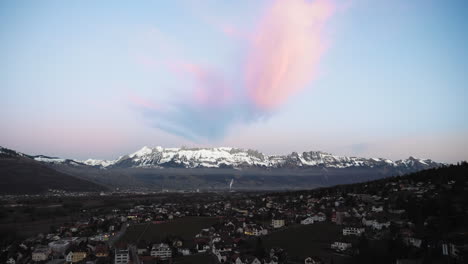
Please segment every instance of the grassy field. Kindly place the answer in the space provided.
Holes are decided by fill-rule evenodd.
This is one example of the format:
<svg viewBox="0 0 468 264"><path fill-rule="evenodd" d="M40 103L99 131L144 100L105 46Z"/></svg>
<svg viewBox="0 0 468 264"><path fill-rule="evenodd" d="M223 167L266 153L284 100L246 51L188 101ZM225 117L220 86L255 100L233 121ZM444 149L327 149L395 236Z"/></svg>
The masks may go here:
<svg viewBox="0 0 468 264"><path fill-rule="evenodd" d="M174 259L174 264L218 264L218 262L216 258L212 255L204 254L198 254L196 255L186 256Z"/></svg>
<svg viewBox="0 0 468 264"><path fill-rule="evenodd" d="M130 226L122 237L120 241L130 243L136 243L138 239L150 242L158 242L164 240L168 236L177 236L187 240L191 239L204 228L208 228L209 227L218 221L218 219L211 217L184 217L166 223L156 224L151 223L147 224L142 224Z"/></svg>
<svg viewBox="0 0 468 264"><path fill-rule="evenodd" d="M330 249L330 244L339 239L342 233L342 227L331 223L317 223L312 225L296 225L280 231L274 232L267 236L263 237L263 244L268 249L274 247L280 247L286 250L291 259L299 260L303 261L306 257L313 256L317 256L329 262L333 256L333 263L337 264L342 263L346 263L346 258L335 255ZM256 240L255 238L248 242L254 247Z"/></svg>

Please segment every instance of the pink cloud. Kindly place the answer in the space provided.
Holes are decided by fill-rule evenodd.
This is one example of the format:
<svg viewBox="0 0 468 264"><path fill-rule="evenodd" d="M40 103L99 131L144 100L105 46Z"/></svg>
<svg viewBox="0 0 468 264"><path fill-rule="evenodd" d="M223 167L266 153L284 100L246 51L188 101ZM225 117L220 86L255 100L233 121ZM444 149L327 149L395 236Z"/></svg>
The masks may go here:
<svg viewBox="0 0 468 264"><path fill-rule="evenodd" d="M334 12L335 6L330 0L318 0L314 1L300 0L276 0L266 11L254 33L250 45L245 72L246 89L249 96L256 106L264 110L270 110L285 102L289 97L301 89L316 76L318 63L326 48L322 34L324 25Z"/></svg>
<svg viewBox="0 0 468 264"><path fill-rule="evenodd" d="M131 103L137 106L152 110L158 111L162 111L163 109L163 107L141 97L137 95L133 94L128 94L127 97Z"/></svg>
<svg viewBox="0 0 468 264"><path fill-rule="evenodd" d="M176 42L168 48L164 48L164 56L157 61L165 66L180 79L191 81L191 90L185 93L178 94L165 111L161 111L160 107L139 98L133 98L134 103L148 110L144 113L154 119L154 126L173 134L196 140L200 138L217 139L224 136L232 125L237 122L253 122L268 115L294 94L302 89L316 77L320 60L326 49L326 42L324 36L324 26L339 7L331 0L275 0L269 2L257 25L252 32L243 33L233 26L212 19L204 18L207 22L219 29L227 36L235 38L242 47L246 44L246 53L242 54L240 60L246 62L233 72L240 72L242 76L233 76L226 78L219 70L195 63L187 62L180 52L174 52L180 42ZM168 41L158 30L149 35L155 35L159 46L165 47ZM147 66L155 65L155 60L143 56L138 62ZM233 83L226 80L238 80ZM233 62L233 66L240 65Z"/></svg>
<svg viewBox="0 0 468 264"><path fill-rule="evenodd" d="M194 63L179 62L170 64L170 68L177 73L184 77L188 76L194 81L194 87L191 99L197 105L208 107L218 107L223 106L232 102L233 96L233 89L225 80L221 74L215 71Z"/></svg>

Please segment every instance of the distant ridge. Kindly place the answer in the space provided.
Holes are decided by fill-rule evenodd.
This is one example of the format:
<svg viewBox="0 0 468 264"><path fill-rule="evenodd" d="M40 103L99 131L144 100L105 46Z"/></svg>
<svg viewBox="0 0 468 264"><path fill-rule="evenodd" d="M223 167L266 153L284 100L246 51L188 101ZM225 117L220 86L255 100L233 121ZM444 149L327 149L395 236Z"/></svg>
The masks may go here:
<svg viewBox="0 0 468 264"><path fill-rule="evenodd" d="M124 156L112 161L88 159L84 161L74 161L83 164L105 168L167 168L171 167L186 168L246 168L250 167L261 168L303 168L314 167L337 168L360 167L390 167L410 170L414 168L418 170L440 166L442 163L435 162L429 159L420 159L412 157L403 160L393 161L389 159L379 158L366 158L339 156L320 151L313 151L300 153L294 152L287 155L267 155L255 150L225 147L211 148L164 148L159 146L152 148L146 146L135 152ZM38 161L61 162L60 159L52 158L48 160L41 158L36 158Z"/></svg>
<svg viewBox="0 0 468 264"><path fill-rule="evenodd" d="M6 148L0 147L0 194L32 194L45 192L50 189L78 192L101 191L107 189L101 185L57 171L35 160L30 156Z"/></svg>

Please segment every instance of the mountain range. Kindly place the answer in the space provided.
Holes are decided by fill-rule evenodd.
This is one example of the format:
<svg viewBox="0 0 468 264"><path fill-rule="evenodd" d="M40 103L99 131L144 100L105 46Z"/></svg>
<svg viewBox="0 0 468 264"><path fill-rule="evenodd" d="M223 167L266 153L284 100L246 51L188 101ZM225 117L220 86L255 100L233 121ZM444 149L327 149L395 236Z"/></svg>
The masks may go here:
<svg viewBox="0 0 468 264"><path fill-rule="evenodd" d="M78 160L40 155L29 155L0 147L0 155L17 156L28 159L61 173L112 188L141 189L223 189L234 179L236 189L281 189L310 188L375 179L437 167L444 164L427 159L419 159L412 157L406 159L394 161L383 158L368 158L339 156L319 151L312 151L299 153L295 152L285 155L267 155L255 150L225 147L213 148L171 148L155 147L151 148L146 146L135 152L112 160L98 160L94 159Z"/></svg>
<svg viewBox="0 0 468 264"><path fill-rule="evenodd" d="M382 158L367 158L338 156L319 151L313 151L300 153L294 152L287 155L267 155L255 150L224 147L216 148L169 148L157 147L151 148L146 146L133 153L122 156L115 160L102 160L90 159L81 161L77 160L65 159L40 155L31 157L40 162L47 163L85 165L102 168L188 168L236 168L240 169L245 168L304 168L313 167L336 168L363 167L375 168L376 167L389 167L404 171L408 170L410 171L440 166L440 164L429 159L419 159L411 157L407 159L394 161Z"/></svg>

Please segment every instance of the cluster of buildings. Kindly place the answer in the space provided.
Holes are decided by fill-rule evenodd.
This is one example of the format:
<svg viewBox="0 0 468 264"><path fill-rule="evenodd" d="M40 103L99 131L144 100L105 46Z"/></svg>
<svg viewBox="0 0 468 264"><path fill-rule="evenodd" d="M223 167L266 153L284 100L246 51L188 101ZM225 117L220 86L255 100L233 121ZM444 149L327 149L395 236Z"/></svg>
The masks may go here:
<svg viewBox="0 0 468 264"><path fill-rule="evenodd" d="M397 236L409 248L420 248L424 246L425 238L417 235L416 226L408 217L408 212L395 200L399 193L409 192L415 195L417 199L424 199L436 195L436 186L428 182L389 181L384 187L376 191L370 186L368 191L353 192L329 191L324 190L269 194L239 193L217 199L147 204L137 205L125 210L114 209L111 213L96 215L88 219L58 227L53 232L27 239L14 248L8 248L7 264L45 263L49 264L71 263L83 263L87 264L106 263L124 264L133 263L171 263L179 257L200 254L210 255L220 263L251 264L273 264L284 263L286 252L281 248L265 248L265 254L256 255L244 250L246 242L286 229L291 226L325 224L340 226L342 233L327 245L331 254L342 254L352 256L357 254L360 238L365 237L370 240L381 240ZM145 223L158 224L188 216L209 217L216 217L220 220L211 227L203 229L192 238L171 237L164 241L155 241L143 242L138 240L119 245L119 240L129 225ZM439 241L440 253L450 258L457 259L466 246L465 242ZM315 256L307 256L300 261L306 264L325 263L322 259ZM454 184L449 182L447 188Z"/></svg>

